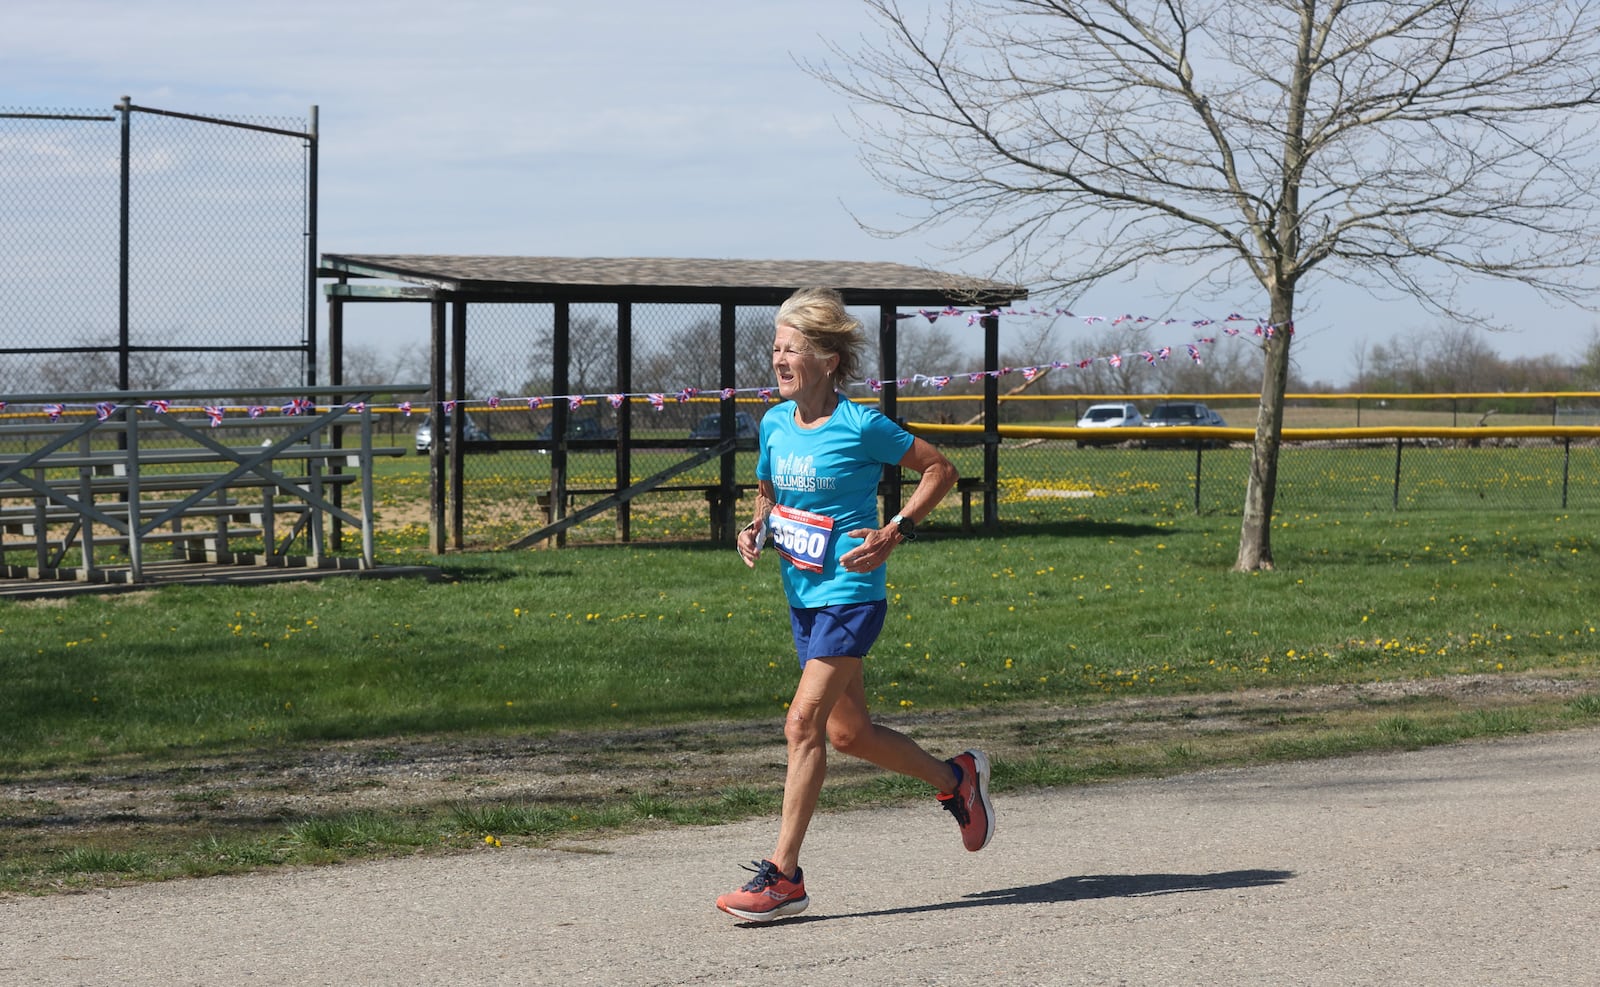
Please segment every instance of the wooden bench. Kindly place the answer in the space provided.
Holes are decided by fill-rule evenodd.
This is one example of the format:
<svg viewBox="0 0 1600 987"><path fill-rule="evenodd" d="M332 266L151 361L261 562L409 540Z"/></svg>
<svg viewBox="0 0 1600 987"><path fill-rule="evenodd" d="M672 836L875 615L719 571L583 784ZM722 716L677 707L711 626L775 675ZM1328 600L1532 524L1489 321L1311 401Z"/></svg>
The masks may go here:
<svg viewBox="0 0 1600 987"><path fill-rule="evenodd" d="M981 495L987 498L993 498L994 492L981 477L960 477L957 482L956 489L960 496L962 505L962 533L969 533L973 532L972 513L972 500L975 495Z"/></svg>
<svg viewBox="0 0 1600 987"><path fill-rule="evenodd" d="M992 497L994 492L981 477L959 477L954 492L961 496L962 528L963 533L971 533L974 529L972 518L973 497L977 496ZM915 487L920 481L919 476L901 477L899 485L902 489L906 487ZM880 496L887 496L893 484L887 481L880 485Z"/></svg>

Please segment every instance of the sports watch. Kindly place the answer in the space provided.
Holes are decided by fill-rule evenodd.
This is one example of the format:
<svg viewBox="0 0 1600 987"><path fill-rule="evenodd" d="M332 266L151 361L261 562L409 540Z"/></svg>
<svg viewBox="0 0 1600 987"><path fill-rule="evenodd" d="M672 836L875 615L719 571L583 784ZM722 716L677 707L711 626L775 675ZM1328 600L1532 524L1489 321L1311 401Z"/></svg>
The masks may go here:
<svg viewBox="0 0 1600 987"><path fill-rule="evenodd" d="M901 514L897 514L890 519L890 523L898 527L902 540L909 542L916 540L915 523L913 519Z"/></svg>

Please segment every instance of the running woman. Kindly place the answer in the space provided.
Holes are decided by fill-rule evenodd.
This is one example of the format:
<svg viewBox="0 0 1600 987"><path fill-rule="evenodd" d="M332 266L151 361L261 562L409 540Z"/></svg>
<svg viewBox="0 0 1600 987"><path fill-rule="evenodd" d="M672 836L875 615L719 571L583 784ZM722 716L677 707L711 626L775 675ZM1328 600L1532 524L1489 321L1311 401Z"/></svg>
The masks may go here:
<svg viewBox="0 0 1600 987"><path fill-rule="evenodd" d="M753 866L755 876L738 890L719 896L716 907L744 921L764 922L799 913L810 904L798 858L826 773L827 747L928 783L957 822L967 851L986 847L994 832L987 756L974 749L941 761L905 735L870 720L864 688L863 661L883 627L887 608L885 562L898 545L915 539L915 527L955 485L958 473L948 459L927 441L915 437L876 410L849 402L837 388L858 378L866 338L834 289L808 287L793 294L777 312L772 361L782 399L761 419L755 518L737 537L738 554L753 568L768 538L778 554L801 674L785 723L787 766L781 819L774 852ZM921 474L901 513L879 526L877 495L883 465L897 465Z"/></svg>

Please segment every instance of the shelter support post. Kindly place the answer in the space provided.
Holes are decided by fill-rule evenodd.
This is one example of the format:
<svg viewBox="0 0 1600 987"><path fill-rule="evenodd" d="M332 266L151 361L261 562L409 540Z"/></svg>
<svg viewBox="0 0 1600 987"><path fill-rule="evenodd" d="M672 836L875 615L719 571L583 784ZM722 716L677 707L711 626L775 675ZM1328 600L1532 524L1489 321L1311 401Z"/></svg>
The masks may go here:
<svg viewBox="0 0 1600 987"><path fill-rule="evenodd" d="M711 538L714 542L732 545L738 528L734 520L734 511L739 494L735 452L731 448L719 459L719 489L716 496L708 497L708 511L710 516ZM719 386L726 393L736 386L737 361L736 342L737 305L725 303L720 306L720 355ZM736 436L735 400L725 395L720 402L720 439L725 443Z"/></svg>
<svg viewBox="0 0 1600 987"><path fill-rule="evenodd" d="M446 551L445 500L446 484L444 443L436 439L442 434L442 419L435 417L434 422L435 438L429 451L429 539L432 552L441 556ZM445 327L445 306L443 301L435 299L430 303L431 321L429 411L440 408L445 397L445 354L447 338Z"/></svg>
<svg viewBox="0 0 1600 987"><path fill-rule="evenodd" d="M328 303L328 334L329 384L336 389L331 399L333 404L342 404L346 397L337 390L343 385L344 340L343 335L343 299L330 297ZM333 551L341 551L343 544L343 520L336 516L330 518L329 540ZM332 431L332 442L335 448L344 447L344 430L342 425L335 425ZM343 507L343 486L336 483L331 491L333 501L337 506ZM336 465L329 468L336 474L342 472L342 467Z"/></svg>
<svg viewBox="0 0 1600 987"><path fill-rule="evenodd" d="M457 403L458 413L449 416L449 441L447 449L451 478L450 515L450 541L457 550L464 549L465 453L464 447L466 414L465 407L466 394L465 381L466 367L467 303L459 298L451 300L451 396Z"/></svg>
<svg viewBox="0 0 1600 987"><path fill-rule="evenodd" d="M879 310L879 342L881 363L882 387L880 394L880 411L891 420L898 421L897 394L898 361L897 356L897 308L892 305L882 305ZM884 468L880 489L883 503L882 518L889 518L899 514L903 503L901 486L902 472L899 466L891 465Z"/></svg>
<svg viewBox="0 0 1600 987"><path fill-rule="evenodd" d="M999 525L997 498L999 466L998 452L1001 439L998 432L999 418L999 384L997 376L986 374L984 380L983 406L984 410L984 429L983 478L985 491L983 515L983 530L987 533L997 532ZM984 335L985 366L993 368L1000 365L998 334L999 318L997 314L986 314L980 319Z"/></svg>
<svg viewBox="0 0 1600 987"><path fill-rule="evenodd" d="M633 393L633 311L631 303L619 302L617 306L617 357L618 389L625 394ZM631 482L632 472L631 450L632 446L632 402L625 399L617 410L618 441L615 461L617 486L620 490ZM618 504L616 511L616 527L618 540L625 543L631 540L631 502L624 501Z"/></svg>
<svg viewBox="0 0 1600 987"><path fill-rule="evenodd" d="M568 410L565 400L555 400L552 405L552 433L553 447L550 451L550 500L552 521L559 523L566 514L568 458L567 442ZM553 306L552 378L555 394L562 395L570 394L570 305L566 302L556 302ZM557 547L566 547L566 532L564 527L556 536Z"/></svg>

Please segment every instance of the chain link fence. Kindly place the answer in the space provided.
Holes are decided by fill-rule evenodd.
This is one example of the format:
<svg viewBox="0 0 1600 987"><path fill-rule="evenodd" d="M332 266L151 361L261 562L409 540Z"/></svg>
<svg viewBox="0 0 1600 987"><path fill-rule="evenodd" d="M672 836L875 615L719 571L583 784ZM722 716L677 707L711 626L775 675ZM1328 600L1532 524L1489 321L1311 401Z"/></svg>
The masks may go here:
<svg viewBox="0 0 1600 987"><path fill-rule="evenodd" d="M1394 438L1288 441L1280 453L1275 512L1288 516L1335 512L1386 512L1416 510L1600 510L1600 439L1592 438L1516 438L1467 443L1452 439ZM1051 523L1081 519L1118 520L1199 514L1240 515L1243 506L1251 456L1247 441L1211 448L1076 445L1075 440L1003 439L998 456L997 513L1004 524ZM465 490L468 545L485 548L509 543L550 520L548 456L505 451L494 455L469 455ZM569 536L578 541L651 540L696 541L708 539L712 519L706 489L718 479L714 461L635 501L628 512L611 512L576 526ZM970 488L982 474L982 447L975 441L954 441L940 435L934 439L968 482L933 513L925 526L946 531L972 530L981 520L982 492ZM568 514L609 494L617 486L615 453L604 448L569 451ZM715 401L670 409L658 432L672 431L678 447L634 451L634 482L684 455L691 418L717 409ZM735 453L735 474L745 486L754 484L754 445ZM766 406L740 401L739 408L758 421ZM522 413L502 417L491 411L485 420L510 422ZM651 413L635 408L635 418Z"/></svg>
<svg viewBox="0 0 1600 987"><path fill-rule="evenodd" d="M467 452L462 493L466 547L491 548L512 544L553 519L551 457L542 445L552 439L554 405L528 396L568 394L582 401L568 409L564 516L593 504L714 444L721 430L719 311L716 306L631 306L631 334L620 333L616 305L572 306L568 378L561 383L552 376L553 315L550 305L477 305L471 311L465 372L470 420L491 442ZM1600 394L1553 395L1295 395L1287 402L1287 429L1342 430L1286 439L1281 457L1275 506L1280 515L1338 511L1469 510L1483 508L1595 509L1600 506L1600 437L1580 433L1596 419ZM1155 430L1137 429L1118 442L1082 444L1082 433L1050 431L1073 427L1089 404L1130 399L1147 413L1166 396L1049 393L1048 374L1027 382L1015 371L1005 377L999 408L997 514L1006 524L1205 513L1237 516L1242 511L1250 458L1248 432L1201 443L1151 441ZM896 416L916 430L923 423L947 427L923 433L954 461L966 482L928 521L935 528L970 531L983 520L982 381L958 374L936 388L925 381L909 382L899 389ZM718 456L679 475L643 496L576 525L557 542L706 541L714 530L713 504L724 464ZM772 402L743 389L769 382L773 309L739 308L736 320L735 380L741 391L731 405L752 432ZM1170 395L1208 403L1238 430L1251 428L1258 401L1254 394ZM754 437L732 452L732 475L746 497L755 483ZM1521 434L1520 429L1581 427L1575 437ZM1436 434L1396 436L1373 429L1430 429ZM877 402L879 396L865 385L850 392L857 400ZM617 340L629 334L632 350L619 354ZM901 366L917 365L919 355L902 353Z"/></svg>
<svg viewBox="0 0 1600 987"><path fill-rule="evenodd" d="M132 105L126 98L110 112L0 108L0 234L7 244L0 268L0 391L64 391L292 386L315 383L315 110L311 120L203 117Z"/></svg>
<svg viewBox="0 0 1600 987"><path fill-rule="evenodd" d="M1324 512L1493 509L1592 510L1600 507L1600 438L1519 437L1470 442L1442 437L1286 440L1280 454L1274 507L1278 516L1306 516ZM1056 521L1074 518L1119 519L1199 514L1240 515L1243 507L1251 454L1248 442L1236 442L1220 448L1144 447L1138 442L1080 448L1072 441L1008 439L1001 445L998 499L1000 516L1005 522ZM979 468L977 457L964 449L945 449L965 476ZM954 503L942 509L946 520L954 522Z"/></svg>
<svg viewBox="0 0 1600 987"><path fill-rule="evenodd" d="M582 399L575 407L562 401L567 439L564 514L679 463L716 442L720 434L721 310L717 305L630 305L631 333L619 333L617 305L571 305L567 380L558 383L553 371L554 314L551 306L479 304L471 307L464 373L468 393L467 422L491 444L474 448L465 457L462 498L466 541L477 548L511 543L551 520L552 454L557 401L532 398L556 393ZM575 539L694 540L708 538L714 490L719 484L721 462L714 458L674 477L646 495L575 530ZM773 309L739 308L735 331L734 374L741 385L769 380ZM735 474L745 486L754 484L754 431L768 402L746 397L735 402L745 438L736 454ZM618 354L618 338L628 337L631 351Z"/></svg>
<svg viewBox="0 0 1600 987"><path fill-rule="evenodd" d="M1600 508L1600 433L1594 429L1600 394L1579 392L1568 394L1292 395L1287 399L1274 505L1279 515L1348 511ZM1184 513L1242 514L1250 466L1250 436L1259 402L1256 395L1029 395L1001 399L1001 422L1008 433L1000 444L998 498L1002 520L1169 516ZM1200 401L1223 416L1235 435L1173 441L1171 432L1140 427L1110 430L1117 440L1096 442L1107 431L1063 433L1093 403L1130 400L1146 414L1167 400ZM912 422L968 422L980 412L978 401L966 397L900 398L901 412ZM942 429L932 435L966 477L981 473L981 456Z"/></svg>

